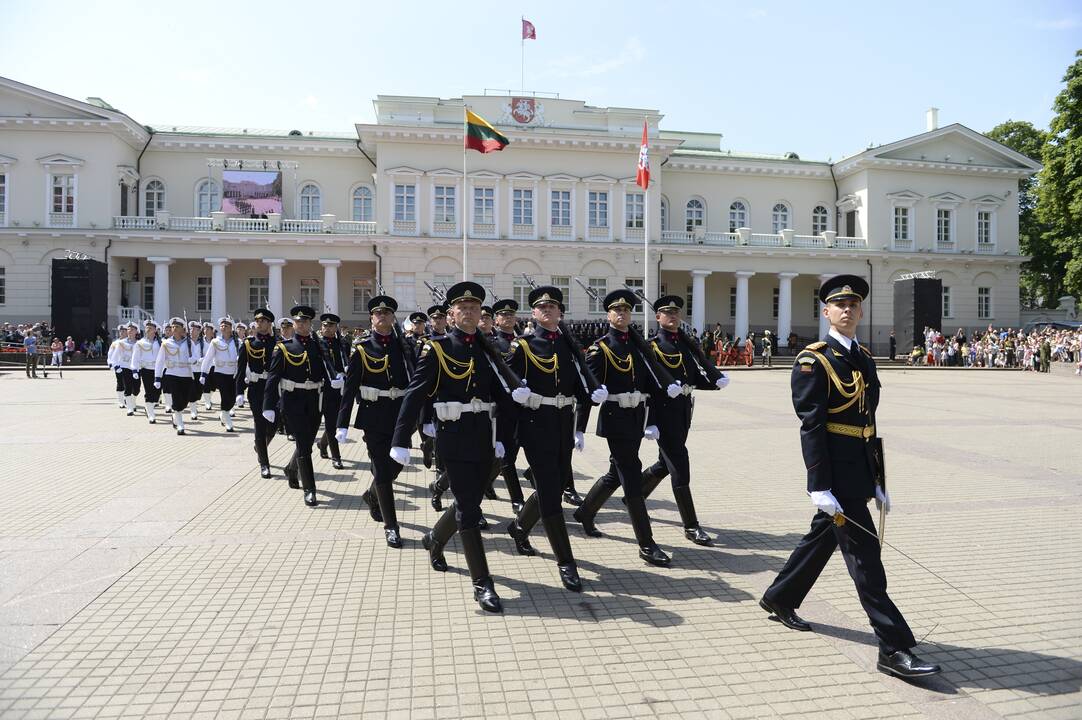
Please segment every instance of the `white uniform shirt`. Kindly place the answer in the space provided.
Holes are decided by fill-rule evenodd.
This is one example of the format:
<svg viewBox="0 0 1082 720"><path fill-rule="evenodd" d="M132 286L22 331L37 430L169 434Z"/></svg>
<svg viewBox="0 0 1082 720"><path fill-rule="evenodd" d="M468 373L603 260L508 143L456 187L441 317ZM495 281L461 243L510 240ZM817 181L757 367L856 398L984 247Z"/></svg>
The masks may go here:
<svg viewBox="0 0 1082 720"><path fill-rule="evenodd" d="M213 366L215 372L225 375L236 376L238 357L237 347L233 338L226 339L219 337L208 342L201 364L201 373L207 374Z"/></svg>
<svg viewBox="0 0 1082 720"><path fill-rule="evenodd" d="M118 341L116 348L113 354L114 365L126 369L131 368L132 358L136 343L128 340L126 338Z"/></svg>
<svg viewBox="0 0 1082 720"><path fill-rule="evenodd" d="M189 368L192 373L196 373L201 372L202 359L207 343L208 342L202 337L198 340L192 340L189 338L184 341L189 354Z"/></svg>
<svg viewBox="0 0 1082 720"><path fill-rule="evenodd" d="M176 341L172 338L168 338L162 343L158 352L154 368L156 378L160 378L167 374L171 376L192 378L191 361L189 353L187 340Z"/></svg>
<svg viewBox="0 0 1082 720"><path fill-rule="evenodd" d="M130 364L130 369L136 371L144 369L150 370L155 368L156 359L161 342L157 337L152 341L144 337L135 343Z"/></svg>

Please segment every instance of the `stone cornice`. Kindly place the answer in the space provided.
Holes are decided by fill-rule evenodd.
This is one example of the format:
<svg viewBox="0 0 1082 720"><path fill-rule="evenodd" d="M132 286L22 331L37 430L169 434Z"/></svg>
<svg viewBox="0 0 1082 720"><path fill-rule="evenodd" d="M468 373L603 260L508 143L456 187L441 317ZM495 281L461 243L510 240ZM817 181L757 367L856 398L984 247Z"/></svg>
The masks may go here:
<svg viewBox="0 0 1082 720"><path fill-rule="evenodd" d="M791 163L783 161L760 161L735 158L691 157L682 154L678 157L673 155L665 165L665 171L678 170L690 172L742 174L755 174L796 177L830 178L829 165L812 165L805 163Z"/></svg>

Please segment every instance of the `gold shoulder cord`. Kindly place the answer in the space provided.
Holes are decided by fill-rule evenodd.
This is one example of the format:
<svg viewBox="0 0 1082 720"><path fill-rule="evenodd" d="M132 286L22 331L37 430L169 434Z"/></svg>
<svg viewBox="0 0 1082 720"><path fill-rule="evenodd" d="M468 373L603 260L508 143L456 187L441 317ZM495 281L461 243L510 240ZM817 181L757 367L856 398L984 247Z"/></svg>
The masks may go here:
<svg viewBox="0 0 1082 720"><path fill-rule="evenodd" d="M438 389L441 378L445 374L453 380L463 380L469 378L473 373L475 369L475 364L473 358L467 363L448 356L439 343L429 340L428 344L432 351L436 353L441 372L437 374L437 382L428 396L431 397L435 395ZM452 364L459 368L463 368L461 372L457 373L451 370L450 365Z"/></svg>
<svg viewBox="0 0 1082 720"><path fill-rule="evenodd" d="M557 373L559 369L558 356L555 352L550 358L544 359L533 353L527 341L523 340L518 342L518 346L521 348L529 363L542 372L546 374L550 374ZM557 386L559 381L557 374L556 379Z"/></svg>
<svg viewBox="0 0 1082 720"><path fill-rule="evenodd" d="M670 354L666 353L660 349L656 341L651 343L655 353L664 365L668 368L673 370L681 368L684 362L684 358L681 352Z"/></svg>
<svg viewBox="0 0 1082 720"><path fill-rule="evenodd" d="M818 358L832 384L847 402L837 408L828 408L828 413L835 414L843 411L859 401L858 409L863 412L865 408L864 401L864 395L866 384L862 374L859 370L853 369L852 380L848 382L842 380L824 355L814 350L805 350Z"/></svg>
<svg viewBox="0 0 1082 720"><path fill-rule="evenodd" d="M169 345L163 342L162 345L168 355L174 356L179 353L180 347L176 345L176 349L172 351L169 350Z"/></svg>
<svg viewBox="0 0 1082 720"><path fill-rule="evenodd" d="M622 373L631 373L633 383L634 381L634 366L632 353L629 350L629 355L625 358L619 358L604 342L598 341L597 345L601 348L607 359L614 369Z"/></svg>
<svg viewBox="0 0 1082 720"><path fill-rule="evenodd" d="M290 365L299 366L307 362L308 358L307 350L303 353L299 355L289 353L282 342L278 342L276 346L282 353L284 358Z"/></svg>
<svg viewBox="0 0 1082 720"><path fill-rule="evenodd" d="M379 359L372 358L365 350L362 344L358 344L354 347L361 354L362 364L365 371L371 374L379 374L388 372L389 366L389 354Z"/></svg>
<svg viewBox="0 0 1082 720"><path fill-rule="evenodd" d="M262 348L258 350L253 350L250 344L250 339L245 339L244 343L247 355L252 359L261 360L265 359L266 349Z"/></svg>

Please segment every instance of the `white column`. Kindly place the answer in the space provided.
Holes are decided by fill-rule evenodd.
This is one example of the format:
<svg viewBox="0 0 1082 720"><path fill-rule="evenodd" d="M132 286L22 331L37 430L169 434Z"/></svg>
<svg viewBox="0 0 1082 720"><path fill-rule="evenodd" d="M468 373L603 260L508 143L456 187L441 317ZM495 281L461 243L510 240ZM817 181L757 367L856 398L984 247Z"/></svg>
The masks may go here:
<svg viewBox="0 0 1082 720"><path fill-rule="evenodd" d="M337 259L321 259L318 261L324 268L324 291L323 296L325 305L329 308L329 312L338 315L339 296L338 283L338 269L341 264L341 260ZM323 313L323 309L317 308L317 315Z"/></svg>
<svg viewBox="0 0 1082 720"><path fill-rule="evenodd" d="M169 278L170 280L169 267L175 261L167 257L149 257L148 261L154 265L154 313L161 324L167 323L171 317L169 301L170 295Z"/></svg>
<svg viewBox="0 0 1082 720"><path fill-rule="evenodd" d="M818 335L818 339L822 339L826 337L829 329L829 323L826 317L820 312ZM829 273L819 275L820 285L835 276L833 274ZM822 304L820 304L820 311L822 310Z"/></svg>
<svg viewBox="0 0 1082 720"><path fill-rule="evenodd" d="M217 323L218 318L225 316L227 312L226 274L225 270L230 261L226 258L205 258L205 262L211 266L211 322Z"/></svg>
<svg viewBox="0 0 1082 720"><path fill-rule="evenodd" d="M705 278L710 275L712 271L706 270L691 270L692 278L692 326L701 334L703 332L705 321L706 293L705 290Z"/></svg>
<svg viewBox="0 0 1082 720"><path fill-rule="evenodd" d="M283 296L282 267L286 264L286 260L282 259L263 259L264 264L268 265L268 296L267 301L270 307L269 308L276 318L282 317L284 312L283 305Z"/></svg>
<svg viewBox="0 0 1082 720"><path fill-rule="evenodd" d="M778 274L779 282L779 290L778 297L779 303L778 312L777 335L779 346L784 346L792 329L792 280L799 275L794 272L783 272Z"/></svg>
<svg viewBox="0 0 1082 720"><path fill-rule="evenodd" d="M747 337L749 326L749 292L748 279L756 273L752 271L737 271L735 274L737 283L736 288L736 314L734 335L743 341Z"/></svg>

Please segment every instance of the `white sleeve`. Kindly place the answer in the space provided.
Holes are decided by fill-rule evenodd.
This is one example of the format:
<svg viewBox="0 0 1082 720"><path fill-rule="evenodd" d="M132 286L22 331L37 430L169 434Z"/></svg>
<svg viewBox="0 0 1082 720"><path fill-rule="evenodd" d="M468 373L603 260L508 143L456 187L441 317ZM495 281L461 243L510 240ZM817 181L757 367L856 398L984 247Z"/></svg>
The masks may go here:
<svg viewBox="0 0 1082 720"><path fill-rule="evenodd" d="M116 340L110 344L107 355L107 362L109 367L113 367L115 363L114 360L114 355L116 348Z"/></svg>
<svg viewBox="0 0 1082 720"><path fill-rule="evenodd" d="M212 340L206 345L206 349L203 355L201 367L200 373L207 374L214 363L213 361L217 351L216 341Z"/></svg>
<svg viewBox="0 0 1082 720"><path fill-rule="evenodd" d="M129 368L134 371L138 371L141 367L139 360L141 359L142 349L138 342L133 346L133 350L131 360L129 364Z"/></svg>
<svg viewBox="0 0 1082 720"><path fill-rule="evenodd" d="M165 363L166 353L165 344L162 343L155 362L155 367L154 374L156 379L160 379L163 375Z"/></svg>

